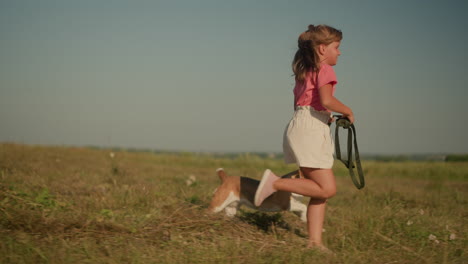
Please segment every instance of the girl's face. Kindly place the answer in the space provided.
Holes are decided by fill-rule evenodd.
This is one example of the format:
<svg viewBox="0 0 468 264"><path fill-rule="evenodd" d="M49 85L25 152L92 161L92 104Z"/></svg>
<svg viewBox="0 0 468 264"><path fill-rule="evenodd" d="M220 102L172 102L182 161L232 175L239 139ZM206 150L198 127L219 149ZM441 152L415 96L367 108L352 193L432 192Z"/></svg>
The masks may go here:
<svg viewBox="0 0 468 264"><path fill-rule="evenodd" d="M321 61L331 66L337 65L338 57L341 53L339 49L340 43L339 41L334 41L336 42L333 42L328 45L321 45L322 60Z"/></svg>

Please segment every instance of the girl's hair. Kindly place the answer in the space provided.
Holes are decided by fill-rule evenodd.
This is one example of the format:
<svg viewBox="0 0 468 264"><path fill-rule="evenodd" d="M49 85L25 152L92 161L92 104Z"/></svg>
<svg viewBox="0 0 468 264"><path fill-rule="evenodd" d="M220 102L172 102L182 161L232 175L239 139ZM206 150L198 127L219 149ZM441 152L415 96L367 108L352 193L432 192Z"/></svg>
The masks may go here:
<svg viewBox="0 0 468 264"><path fill-rule="evenodd" d="M342 33L341 31L327 25L309 25L308 30L304 32L299 36L298 41L298 50L295 55L293 60L292 67L294 74L296 80L300 81L304 81L307 72L309 71L318 72L320 65L319 57L317 51L318 46L322 44L327 45L331 44L333 42L342 40Z"/></svg>

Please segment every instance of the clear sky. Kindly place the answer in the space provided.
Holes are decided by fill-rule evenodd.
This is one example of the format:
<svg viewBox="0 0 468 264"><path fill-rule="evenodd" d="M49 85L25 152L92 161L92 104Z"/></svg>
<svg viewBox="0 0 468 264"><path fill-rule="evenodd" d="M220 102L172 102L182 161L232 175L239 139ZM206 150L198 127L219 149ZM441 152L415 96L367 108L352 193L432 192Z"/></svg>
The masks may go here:
<svg viewBox="0 0 468 264"><path fill-rule="evenodd" d="M292 115L294 81L290 65L296 49L298 35L307 29L307 25L325 23L342 30L344 35L339 62L335 68L338 78L336 97L352 108L355 114L359 146L362 153L387 154L432 153L468 153L468 121L465 105L468 99L467 45L468 41L468 0L430 1L402 0L388 1L255 1L247 0L225 1L214 0L186 1L111 1L79 0L0 1L0 142L55 145L84 145L128 147L180 151L252 152L256 151L281 152L283 130Z"/></svg>

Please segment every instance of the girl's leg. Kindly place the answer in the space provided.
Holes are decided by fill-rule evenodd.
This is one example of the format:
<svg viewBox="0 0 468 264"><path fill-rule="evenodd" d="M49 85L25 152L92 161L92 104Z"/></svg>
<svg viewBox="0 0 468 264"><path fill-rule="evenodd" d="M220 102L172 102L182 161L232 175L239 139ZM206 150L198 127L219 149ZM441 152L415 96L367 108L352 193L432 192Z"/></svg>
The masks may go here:
<svg viewBox="0 0 468 264"><path fill-rule="evenodd" d="M326 201L325 199L317 199L311 198L308 205L307 214L307 222L308 226L309 240L308 247L322 247L322 240L323 224L325 215Z"/></svg>
<svg viewBox="0 0 468 264"><path fill-rule="evenodd" d="M326 250L322 243L322 233L325 214L326 203L327 199L335 195L336 191L336 184L334 175L332 169L321 169L300 167L305 179L279 179L273 182L273 189L278 190L287 191L311 197L308 206L307 217L308 221L309 243L308 247L317 247Z"/></svg>
<svg viewBox="0 0 468 264"><path fill-rule="evenodd" d="M331 169L320 169L301 167L301 170L305 178L306 179L284 179L280 178L274 181L272 187L276 190L286 191L295 193L313 198L320 199L327 199L335 195L336 189L335 178Z"/></svg>
<svg viewBox="0 0 468 264"><path fill-rule="evenodd" d="M312 196L309 202L307 214L308 224L309 242L308 247L316 247L326 250L322 243L322 236L323 224L325 215L326 203L327 199L333 196L336 192L336 187L335 178L332 169L323 169L301 168L303 174L307 179L312 181L322 188L327 195L327 198L315 198Z"/></svg>

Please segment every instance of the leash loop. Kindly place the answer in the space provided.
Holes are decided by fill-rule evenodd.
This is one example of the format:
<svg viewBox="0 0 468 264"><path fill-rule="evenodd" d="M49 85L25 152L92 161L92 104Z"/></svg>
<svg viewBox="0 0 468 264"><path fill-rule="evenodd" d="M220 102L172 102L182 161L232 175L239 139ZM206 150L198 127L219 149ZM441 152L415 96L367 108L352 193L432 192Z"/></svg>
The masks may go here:
<svg viewBox="0 0 468 264"><path fill-rule="evenodd" d="M334 115L334 117L338 119L336 120L335 135L335 146L336 158L342 162L348 169L352 180L355 186L359 189L361 189L365 186L365 182L358 149L356 137L356 130L354 125L347 118L340 115ZM341 127L348 130L347 154L348 160L342 160L339 139L339 128ZM353 144L354 142L355 154L355 159L356 165L354 164L353 159ZM357 166L357 170L359 181L356 177L354 170ZM352 139L354 134L354 140Z"/></svg>

